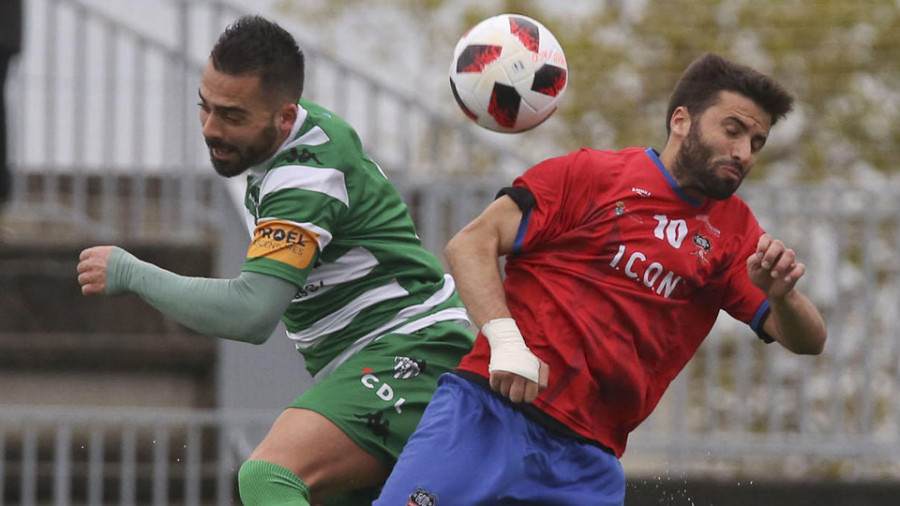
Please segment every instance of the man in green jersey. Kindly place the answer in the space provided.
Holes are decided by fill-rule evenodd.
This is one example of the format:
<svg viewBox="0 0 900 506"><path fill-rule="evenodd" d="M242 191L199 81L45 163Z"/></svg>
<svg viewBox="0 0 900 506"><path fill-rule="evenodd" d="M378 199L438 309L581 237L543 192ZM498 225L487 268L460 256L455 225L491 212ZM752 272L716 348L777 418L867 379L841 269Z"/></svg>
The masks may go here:
<svg viewBox="0 0 900 506"><path fill-rule="evenodd" d="M238 476L241 498L246 505L362 504L371 502L416 425L441 373L452 370L474 339L463 326L467 319L451 278L443 274L439 261L422 247L404 203L376 164L363 152L356 132L338 116L301 98L304 70L303 56L293 38L278 25L257 16L247 16L227 28L213 48L199 87L200 118L213 166L225 178L247 173L245 203L252 239L241 274L235 279L186 278L142 261L116 246L91 247L81 253L77 276L84 294L137 294L160 311L192 329L214 336L253 343L263 343L281 320L317 382L285 410L241 468Z"/></svg>

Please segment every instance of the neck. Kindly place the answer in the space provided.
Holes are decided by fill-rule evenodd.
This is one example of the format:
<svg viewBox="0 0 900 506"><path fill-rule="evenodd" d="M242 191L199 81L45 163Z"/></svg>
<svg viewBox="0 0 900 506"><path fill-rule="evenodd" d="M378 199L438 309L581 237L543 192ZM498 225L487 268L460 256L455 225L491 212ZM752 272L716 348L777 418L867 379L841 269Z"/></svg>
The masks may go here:
<svg viewBox="0 0 900 506"><path fill-rule="evenodd" d="M670 136L667 140L666 144L660 153L659 156L660 161L673 177L677 178L673 171L677 154L680 146L677 145Z"/></svg>
<svg viewBox="0 0 900 506"><path fill-rule="evenodd" d="M705 195L690 186L691 181L687 181L682 171L677 167L677 155L681 146L680 142L674 141L670 136L665 146L659 156L660 161L666 170L672 177L677 184L680 190L688 197L702 203L705 199Z"/></svg>

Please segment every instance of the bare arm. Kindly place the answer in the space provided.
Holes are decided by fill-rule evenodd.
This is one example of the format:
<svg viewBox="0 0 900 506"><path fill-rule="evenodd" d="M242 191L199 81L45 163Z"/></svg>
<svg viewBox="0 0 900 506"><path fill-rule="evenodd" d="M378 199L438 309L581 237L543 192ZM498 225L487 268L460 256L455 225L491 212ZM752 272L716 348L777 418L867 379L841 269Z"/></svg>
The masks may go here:
<svg viewBox="0 0 900 506"><path fill-rule="evenodd" d="M462 299L473 321L489 338L492 351L490 381L492 388L515 402L532 402L539 392L547 386L549 371L547 365L535 357L533 363L536 369L530 372L530 379L504 369L520 369L510 366L509 361L517 362L530 369L527 347L523 351L500 344L509 337L514 341L522 338L513 324L510 328L511 315L507 305L500 272L499 257L510 253L523 215L511 197L503 196L495 201L478 217L461 230L447 245L445 253ZM495 333L493 329L503 329L496 338L488 335ZM510 355L504 355L505 350L512 350Z"/></svg>
<svg viewBox="0 0 900 506"><path fill-rule="evenodd" d="M509 196L503 196L492 203L481 215L471 222L451 239L445 249L445 255L449 263L461 297L474 323L479 328L492 319L511 317L503 288L499 262L499 257L510 253L523 214Z"/></svg>
<svg viewBox="0 0 900 506"><path fill-rule="evenodd" d="M805 272L805 265L797 263L794 251L785 247L781 241L772 239L768 234L764 234L759 240L756 253L747 260L748 271L751 281L765 293L770 304L771 312L764 325L764 330L787 349L797 354L820 354L823 350L827 335L826 326L819 312L807 297L800 293L795 285Z"/></svg>

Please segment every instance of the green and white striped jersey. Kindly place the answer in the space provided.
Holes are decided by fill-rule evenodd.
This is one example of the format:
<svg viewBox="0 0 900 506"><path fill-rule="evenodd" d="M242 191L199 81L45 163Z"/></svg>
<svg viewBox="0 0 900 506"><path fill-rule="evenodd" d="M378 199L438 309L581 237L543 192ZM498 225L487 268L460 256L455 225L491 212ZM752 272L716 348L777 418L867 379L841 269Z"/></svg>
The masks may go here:
<svg viewBox="0 0 900 506"><path fill-rule="evenodd" d="M466 319L451 276L445 276L437 258L422 247L405 203L377 165L363 152L360 140L352 127L338 116L309 101L300 100L298 118L289 137L272 158L250 169L245 200L252 240L243 270L273 275L298 285L298 292L282 318L289 335L305 358L308 369L321 377L380 335L401 327L406 334L438 321Z"/></svg>

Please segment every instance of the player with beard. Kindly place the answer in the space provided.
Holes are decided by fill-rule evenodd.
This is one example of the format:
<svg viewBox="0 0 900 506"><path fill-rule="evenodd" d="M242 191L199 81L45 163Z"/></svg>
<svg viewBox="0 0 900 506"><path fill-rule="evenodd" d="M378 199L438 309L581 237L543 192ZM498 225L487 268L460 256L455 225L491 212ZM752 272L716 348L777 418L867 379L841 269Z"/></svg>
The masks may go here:
<svg viewBox="0 0 900 506"><path fill-rule="evenodd" d="M734 194L765 144L771 127L791 109L793 97L771 78L710 53L690 64L676 86L667 111L668 138L661 153L651 148L630 148L615 152L584 149L537 164L499 193L496 201L452 239L445 251L465 305L481 331L472 350L453 374L442 375L439 387L375 504L469 504L622 505L626 483L619 459L625 450L628 436L652 411L668 386L697 350L722 310L750 326L763 342L776 342L798 355L822 352L827 331L819 312L795 285L806 271L791 249L764 232L745 203ZM506 255L503 281L497 256Z"/></svg>
<svg viewBox="0 0 900 506"><path fill-rule="evenodd" d="M437 386L437 377L456 366L475 338L463 325L468 323L452 278L444 274L438 259L422 247L405 204L378 166L363 152L357 133L338 116L301 97L304 74L303 55L291 35L274 23L252 15L240 19L224 31L211 52L198 89L200 118L213 167L224 177L248 175L244 204L252 238L240 276L232 280L183 277L142 261L117 246L90 247L81 253L77 276L84 294L136 294L171 318L203 334L252 343L265 342L281 319L316 384L288 405L237 475L244 505L370 504Z"/></svg>

